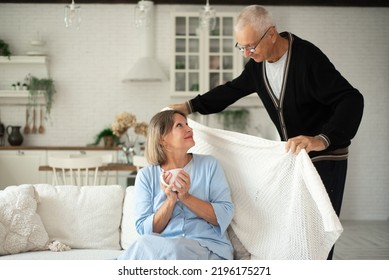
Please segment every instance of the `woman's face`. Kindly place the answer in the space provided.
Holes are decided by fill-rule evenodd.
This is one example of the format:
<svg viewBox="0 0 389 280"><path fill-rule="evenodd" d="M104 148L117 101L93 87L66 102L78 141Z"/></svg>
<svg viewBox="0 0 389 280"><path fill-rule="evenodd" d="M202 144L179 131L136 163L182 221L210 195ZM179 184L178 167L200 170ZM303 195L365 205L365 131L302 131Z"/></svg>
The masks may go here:
<svg viewBox="0 0 389 280"><path fill-rule="evenodd" d="M192 128L188 126L187 119L179 114L174 114L173 118L174 122L172 129L167 135L162 138L165 143L168 151L173 151L182 150L186 152L188 150L195 145L193 137L193 132Z"/></svg>

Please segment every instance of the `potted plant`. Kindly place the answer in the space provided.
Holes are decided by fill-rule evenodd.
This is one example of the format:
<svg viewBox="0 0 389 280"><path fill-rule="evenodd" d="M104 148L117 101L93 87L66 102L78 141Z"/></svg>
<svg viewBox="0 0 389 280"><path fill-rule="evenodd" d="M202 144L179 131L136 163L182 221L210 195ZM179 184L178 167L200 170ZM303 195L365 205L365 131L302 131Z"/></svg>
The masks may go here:
<svg viewBox="0 0 389 280"><path fill-rule="evenodd" d="M111 147L115 145L118 145L120 141L119 137L114 134L111 128L107 127L98 133L95 137L95 141L93 144L93 145L97 145L100 143L101 139L103 139L105 148L106 147Z"/></svg>
<svg viewBox="0 0 389 280"><path fill-rule="evenodd" d="M11 53L9 49L9 48L8 44L4 42L4 41L0 39L0 56L7 56L9 60L10 59Z"/></svg>
<svg viewBox="0 0 389 280"><path fill-rule="evenodd" d="M54 100L53 97L56 92L54 81L50 78L44 78L40 79L36 77L32 76L28 76L27 80L29 80L28 87L29 92L30 96L30 102L28 102L33 104L31 105L36 105L36 102L38 94L43 93L45 98L46 107L46 111L47 115L50 115L52 105Z"/></svg>

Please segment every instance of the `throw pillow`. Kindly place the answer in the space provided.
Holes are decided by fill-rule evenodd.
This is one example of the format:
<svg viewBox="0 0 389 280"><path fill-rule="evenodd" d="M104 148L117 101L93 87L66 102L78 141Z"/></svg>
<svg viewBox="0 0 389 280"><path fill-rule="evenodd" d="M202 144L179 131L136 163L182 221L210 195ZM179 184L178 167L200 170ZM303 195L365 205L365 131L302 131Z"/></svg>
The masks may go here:
<svg viewBox="0 0 389 280"><path fill-rule="evenodd" d="M41 203L39 205L37 212L44 223L51 240L56 240L74 249L121 249L120 242L120 228L125 190L119 185L89 186L73 186L65 185L55 186L44 184L38 184L34 186L39 195Z"/></svg>
<svg viewBox="0 0 389 280"><path fill-rule="evenodd" d="M42 222L40 216L36 213L38 197L32 185L22 185L20 186L11 186L0 192L0 255L14 254L23 252L41 250L46 250L49 239L48 235Z"/></svg>

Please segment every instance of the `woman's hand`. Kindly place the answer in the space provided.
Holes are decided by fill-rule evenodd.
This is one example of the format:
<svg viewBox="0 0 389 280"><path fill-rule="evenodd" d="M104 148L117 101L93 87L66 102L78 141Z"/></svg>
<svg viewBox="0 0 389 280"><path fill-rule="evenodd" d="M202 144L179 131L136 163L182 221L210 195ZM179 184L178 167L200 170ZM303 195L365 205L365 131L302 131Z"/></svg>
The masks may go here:
<svg viewBox="0 0 389 280"><path fill-rule="evenodd" d="M161 187L163 191L167 197L167 199L177 200L177 193L172 190L174 186L172 185L165 185L161 183ZM162 178L164 181L165 182L169 182L172 176L173 175L169 172L167 171L162 173Z"/></svg>
<svg viewBox="0 0 389 280"><path fill-rule="evenodd" d="M170 185L164 185L161 181L161 188L162 190L165 194L167 198L163 203L159 209L154 213L153 226L153 232L157 233L161 233L164 229L168 223L170 219L177 201L177 193L173 191L172 190L172 186ZM161 174L162 178L165 182L169 182L170 179L172 175L170 172L164 172Z"/></svg>
<svg viewBox="0 0 389 280"><path fill-rule="evenodd" d="M173 182L172 187L176 190L177 196L179 200L183 200L189 197L189 191L191 183L190 177L188 173L183 170L181 170L177 175L175 181Z"/></svg>

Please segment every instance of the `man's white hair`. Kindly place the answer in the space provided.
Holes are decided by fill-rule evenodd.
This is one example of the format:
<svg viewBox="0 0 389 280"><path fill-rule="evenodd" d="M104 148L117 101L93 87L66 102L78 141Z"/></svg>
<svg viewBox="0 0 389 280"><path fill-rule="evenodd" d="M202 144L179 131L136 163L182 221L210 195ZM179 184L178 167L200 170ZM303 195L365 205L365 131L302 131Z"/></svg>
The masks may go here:
<svg viewBox="0 0 389 280"><path fill-rule="evenodd" d="M244 8L239 15L236 23L234 28L236 32L240 32L248 23L252 26L256 32L258 36L260 36L265 33L268 28L276 25L271 14L268 10L263 7L259 5L251 5Z"/></svg>

